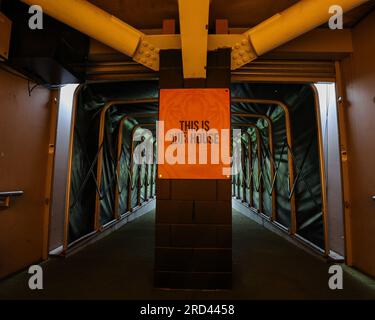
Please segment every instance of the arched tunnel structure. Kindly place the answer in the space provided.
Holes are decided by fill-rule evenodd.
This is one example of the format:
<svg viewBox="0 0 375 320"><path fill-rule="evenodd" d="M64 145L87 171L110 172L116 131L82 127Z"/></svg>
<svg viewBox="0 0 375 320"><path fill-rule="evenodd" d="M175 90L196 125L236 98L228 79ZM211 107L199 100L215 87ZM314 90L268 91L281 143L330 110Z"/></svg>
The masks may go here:
<svg viewBox="0 0 375 320"><path fill-rule="evenodd" d="M373 130L374 124L374 42L367 37L375 32L375 2L371 0L299 0L235 0L231 2L203 0L140 1L140 7L130 0L108 1L94 0L0 0L0 299L207 299L375 299L374 210L375 191ZM45 287L32 277L33 272L41 272Z"/></svg>
<svg viewBox="0 0 375 320"><path fill-rule="evenodd" d="M324 178L322 179L320 163L315 160L321 158L321 137L318 129L320 124L317 97L314 87L310 85L294 85L276 84L268 85L237 83L231 86L232 101L231 105L232 119L232 126L242 130L241 146L243 150L243 156L240 173L232 178L232 196L293 235L298 235L312 243L321 250L325 251L325 219L323 193ZM72 156L68 243L72 242L130 213L137 207L155 196L157 179L157 171L155 165L135 166L132 159L134 150L132 143L135 129L155 128L158 117L158 88L156 82L134 83L116 83L116 88L111 84L89 85L79 89L76 99L76 115Z"/></svg>

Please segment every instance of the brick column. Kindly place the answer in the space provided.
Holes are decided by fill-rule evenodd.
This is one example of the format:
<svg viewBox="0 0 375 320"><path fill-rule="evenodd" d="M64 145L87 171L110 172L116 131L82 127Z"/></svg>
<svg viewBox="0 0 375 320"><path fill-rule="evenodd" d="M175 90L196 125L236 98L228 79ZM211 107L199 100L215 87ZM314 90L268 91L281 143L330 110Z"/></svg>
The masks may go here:
<svg viewBox="0 0 375 320"><path fill-rule="evenodd" d="M156 211L155 266L154 272L155 286L161 288L192 289L230 289L232 284L232 222L231 199L231 182L227 180L158 180L156 192L157 200ZM230 88L230 50L221 50L210 52L208 58L207 79L183 79L181 52L176 50L161 51L160 88L195 88L199 87Z"/></svg>

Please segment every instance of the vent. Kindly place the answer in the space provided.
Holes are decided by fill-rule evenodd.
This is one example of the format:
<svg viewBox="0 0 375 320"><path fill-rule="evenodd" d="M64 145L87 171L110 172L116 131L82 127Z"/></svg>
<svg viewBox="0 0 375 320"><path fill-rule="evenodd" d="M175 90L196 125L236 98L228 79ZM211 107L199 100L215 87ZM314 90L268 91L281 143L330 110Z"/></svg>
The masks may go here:
<svg viewBox="0 0 375 320"><path fill-rule="evenodd" d="M276 82L304 82L308 83L315 82L334 82L336 77L335 72L335 65L333 61L295 61L273 60L257 60L233 72L232 73L232 81Z"/></svg>

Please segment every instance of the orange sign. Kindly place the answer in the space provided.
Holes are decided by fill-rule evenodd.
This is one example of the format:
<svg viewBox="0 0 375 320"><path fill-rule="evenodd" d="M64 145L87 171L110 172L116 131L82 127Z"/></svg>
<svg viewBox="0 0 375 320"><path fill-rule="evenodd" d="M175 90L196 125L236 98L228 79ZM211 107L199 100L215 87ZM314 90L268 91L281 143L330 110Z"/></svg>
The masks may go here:
<svg viewBox="0 0 375 320"><path fill-rule="evenodd" d="M160 179L229 179L227 171L230 166L228 159L230 155L230 89L162 89L160 93L158 133L158 174Z"/></svg>

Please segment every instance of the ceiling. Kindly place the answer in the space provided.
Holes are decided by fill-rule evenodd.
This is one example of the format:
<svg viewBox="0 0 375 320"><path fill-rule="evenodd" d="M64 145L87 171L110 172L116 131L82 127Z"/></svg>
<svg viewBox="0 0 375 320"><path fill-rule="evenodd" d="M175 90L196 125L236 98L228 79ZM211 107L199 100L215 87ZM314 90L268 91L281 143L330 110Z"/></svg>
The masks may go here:
<svg viewBox="0 0 375 320"><path fill-rule="evenodd" d="M173 0L89 0L89 1L127 23L139 29L161 29L163 19L174 19L178 22L178 0ZM299 0L230 0L212 0L210 12L210 29L212 33L214 29L214 21L217 19L228 19L230 27L249 28L256 25L277 13L289 7ZM353 10L345 15L345 26L349 28L352 27L371 11L375 9L375 0L371 1Z"/></svg>

